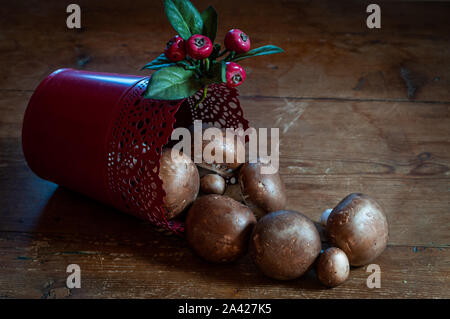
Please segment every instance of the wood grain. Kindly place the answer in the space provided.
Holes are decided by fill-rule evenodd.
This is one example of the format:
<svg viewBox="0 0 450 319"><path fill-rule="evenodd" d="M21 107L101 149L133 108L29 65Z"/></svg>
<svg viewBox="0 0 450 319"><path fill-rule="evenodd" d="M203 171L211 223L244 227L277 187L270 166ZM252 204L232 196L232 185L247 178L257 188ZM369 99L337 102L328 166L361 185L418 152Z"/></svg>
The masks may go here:
<svg viewBox="0 0 450 319"><path fill-rule="evenodd" d="M448 246L450 240L448 228L450 224L449 203L450 150L446 138L450 125L450 106L437 104L429 105L398 103L367 102L295 101L267 98L243 98L242 102L251 123L258 123L259 127L280 127L280 171L286 184L289 208L301 211L317 221L323 209L333 207L350 192L360 192L371 194L380 202L388 213L391 232L390 243L402 245ZM17 231L31 231L42 216L36 213L36 207L46 204L55 188L53 184L40 180L28 170L16 137L3 140L3 163L9 172L4 177L9 187L3 191L3 195L0 199L0 206L8 208L0 222L0 231L12 228ZM74 199L68 206L66 196L62 199L57 196L49 201L58 207L55 211L80 225L93 223L79 218L76 211L88 209L89 205L81 208ZM20 216L26 215L25 223L17 223L17 212L9 207L20 207ZM45 231L51 231L56 226L51 224ZM292 110L300 114L297 119ZM24 103L28 95L23 95ZM26 198L35 198L31 202Z"/></svg>
<svg viewBox="0 0 450 319"><path fill-rule="evenodd" d="M447 21L450 11L450 3L398 3L382 2L383 12L383 27L377 30L369 30L365 24L365 3L360 1L342 1L335 3L328 1L312 4L308 1L285 1L279 5L270 0L256 1L247 0L239 1L239 10L235 10L233 2L203 0L195 2L199 9L204 9L212 3L220 14L218 41L223 38L226 31L238 25L251 36L253 47L271 43L286 49L286 53L244 61L249 80L240 88L243 95L355 99L355 98L408 100L407 85L400 75L402 68L411 71L410 81L418 88L413 98L420 100L449 102L450 73L449 51L450 27ZM119 0L85 1L78 2L82 9L83 19L81 31L69 30L65 27L65 3L56 1L35 2L33 6L17 2L0 7L0 49L1 89L14 89L33 90L44 77L57 68L66 67L84 68L90 70L135 74L147 74L138 70L148 61L159 55L173 32L163 13L162 1L133 1L129 4Z"/></svg>
<svg viewBox="0 0 450 319"><path fill-rule="evenodd" d="M0 232L0 253L3 259L9 262L2 269L9 277L1 276L2 297L59 298L63 297L82 298L113 298L117 297L154 298L322 298L330 297L337 298L417 298L450 297L448 289L448 279L450 275L449 248L409 247L389 247L375 262L381 267L381 289L367 289L366 282L369 275L365 267L352 269L349 280L335 289L326 289L320 285L312 271L299 280L280 282L267 278L259 272L247 256L235 264L223 265L210 264L194 256L184 240L173 236L165 236L152 231L137 228L129 234L117 233L113 236L98 234L71 236L52 234L5 232ZM65 285L67 264L78 264L82 271L82 289L68 289Z"/></svg>
<svg viewBox="0 0 450 319"><path fill-rule="evenodd" d="M82 31L67 30L65 26L65 3L60 1L10 2L0 6L0 175L0 298L190 298L194 297L237 298L449 298L450 272L450 58L450 26L447 21L450 11L450 3L379 2L382 8L382 29L370 30L365 27L365 2L355 1L226 1L193 1L202 10L212 3L220 13L218 40L232 27L238 27L250 34L253 46L271 43L283 47L287 53L243 62L249 79L240 89L242 106L253 127L280 128L280 170L288 191L288 207L317 220L324 209L333 206L348 193L357 191L373 195L387 212L390 228L389 247L376 261L382 269L382 288L367 289L365 267L353 269L349 281L334 289L323 289L312 272L301 279L289 282L272 281L260 274L247 256L232 265L213 265L196 258L183 239L158 232L150 225L85 197L40 179L29 170L23 157L20 141L23 114L33 90L46 75L57 68L70 67L90 70L137 74L144 63L158 55L173 32L164 16L161 1L78 1L82 9ZM66 266L72 263L80 264L82 271L82 290L65 288ZM408 98L408 85L417 88Z"/></svg>

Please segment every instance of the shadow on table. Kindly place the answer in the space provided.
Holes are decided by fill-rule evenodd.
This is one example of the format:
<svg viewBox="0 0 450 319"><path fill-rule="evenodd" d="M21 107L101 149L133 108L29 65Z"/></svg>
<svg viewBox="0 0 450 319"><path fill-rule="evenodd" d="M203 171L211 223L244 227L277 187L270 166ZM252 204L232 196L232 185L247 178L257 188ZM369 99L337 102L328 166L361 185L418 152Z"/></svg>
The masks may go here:
<svg viewBox="0 0 450 319"><path fill-rule="evenodd" d="M238 289L252 287L264 288L266 286L288 287L294 289L324 289L318 281L313 270L298 280L288 281L278 281L265 277L255 266L248 255L231 264L215 264L207 262L194 255L183 238L158 231L148 222L143 221L97 202L89 198L59 186L47 203L40 216L35 231L39 234L45 234L47 238L51 240L49 249L51 254L73 254L78 252L82 254L100 254L104 256L114 255L133 256L129 262L133 264L138 258L141 268L143 259L148 261L148 268L153 269L157 263L159 269L189 273L196 273L203 278L210 280L212 285L227 283ZM109 262L114 263L114 258L105 258L103 265Z"/></svg>

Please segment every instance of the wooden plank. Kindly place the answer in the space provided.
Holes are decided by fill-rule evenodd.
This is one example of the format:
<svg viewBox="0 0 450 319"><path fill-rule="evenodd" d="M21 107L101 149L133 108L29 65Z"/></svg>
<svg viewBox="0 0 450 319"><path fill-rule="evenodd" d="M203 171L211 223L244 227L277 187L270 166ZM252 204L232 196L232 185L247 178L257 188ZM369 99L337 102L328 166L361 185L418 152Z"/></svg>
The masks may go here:
<svg viewBox="0 0 450 319"><path fill-rule="evenodd" d="M322 211L328 207L334 207L340 199L351 192L363 192L371 195L381 203L387 213L390 229L390 245L423 245L437 247L448 247L450 241L448 227L450 223L448 211L449 204L448 191L441 191L442 183L448 185L448 180L419 180L411 181L399 179L387 179L368 177L341 177L329 176L313 177L296 174L292 176L283 175L288 193L288 208L300 211L314 220L318 220ZM145 223L132 217L104 206L92 200L39 179L26 170L27 178L18 177L13 169L10 179L1 178L2 188L0 202L2 208L2 218L0 222L0 230L24 231L31 232L76 234L80 232L88 234L99 231L105 234L112 235L116 233L133 233L135 228L144 227Z"/></svg>
<svg viewBox="0 0 450 319"><path fill-rule="evenodd" d="M448 185L448 180L415 180L395 178L363 177L337 177L332 175L318 176L304 176L300 174L284 175L288 196L288 208L300 211L314 220L318 220L322 211L328 207L332 207L348 193L357 191L369 194L378 200L384 208L388 217L390 228L390 245L421 245L439 247L448 247L450 241L448 227L450 223L448 211L449 203L448 190L442 190L443 184ZM0 204L3 208L0 230L71 234L82 233L89 234L99 231L108 235L119 233L132 233L136 227L146 227L144 223L132 217L104 206L92 200L40 179L24 168L20 168L25 176L20 176L15 169L11 170L10 178L1 177L2 193ZM101 230L97 226L102 225Z"/></svg>
<svg viewBox="0 0 450 319"><path fill-rule="evenodd" d="M390 226L389 248L376 261L382 268L382 289L367 289L365 267L353 269L349 281L335 289L322 289L312 273L302 279L281 283L261 276L248 256L232 265L211 265L194 256L183 239L158 233L151 225L36 177L26 165L20 146L21 121L28 101L35 87L49 72L61 67L72 67L98 71L138 74L142 64L159 54L173 33L163 14L162 2L141 0L128 3L119 0L81 1L83 29L79 32L65 28L65 3L55 0L36 3L12 2L0 6L0 205L0 297L66 298L111 297L182 298L186 297L261 298L350 298L449 298L450 190L450 81L450 26L447 21L450 13L450 2L427 3L379 1L382 8L382 29L370 30L365 27L365 1L331 2L289 1L280 6L269 0L253 1L245 0L234 3L212 0L193 1L201 10L213 3L220 16L218 39L222 39L227 30L237 26L250 34L253 46L272 43L283 47L288 53L244 62L249 80L239 89L246 116L254 127L280 127L280 170L288 190L288 208L301 211L316 221L324 208L332 207L348 193L356 191L371 194L385 207ZM69 263L78 263L82 270L82 290L65 288L66 268ZM417 88L412 98L408 98L408 86Z"/></svg>
<svg viewBox="0 0 450 319"><path fill-rule="evenodd" d="M288 208L300 211L316 221L324 209L336 205L338 201L351 192L361 192L369 194L379 201L385 209L390 224L390 243L398 245L413 244L411 245L447 246L450 242L448 227L450 223L448 211L449 203L448 187L449 183L448 178L411 178L370 175L351 175L329 173L325 174L302 174L299 170L304 166L291 166L282 159L281 172L286 185L288 197ZM61 188L56 189L56 185L42 180L32 174L23 164L19 167L6 166L0 169L1 189L0 206L4 207L0 224L0 230L8 230L38 232L51 232L76 233L80 231L90 233L96 230L99 224L103 225L101 231L109 234L131 232L139 225L139 221L101 205L85 197ZM327 163L331 171L340 166L352 167L352 161L340 161L337 166L332 162ZM321 166L322 161L309 161L315 165ZM6 176L5 171L9 172Z"/></svg>
<svg viewBox="0 0 450 319"><path fill-rule="evenodd" d="M251 124L260 127L280 127L280 171L285 181L289 199L288 207L302 212L316 221L324 209L335 205L341 199L350 192L361 192L369 194L378 200L386 210L390 224L390 244L398 245L448 246L450 242L448 227L450 220L448 209L450 202L449 184L450 150L448 146L450 122L449 105L437 104L326 101L302 101L268 98L243 98L242 102ZM56 186L34 176L25 163L21 149L18 131L10 130L11 138L1 139L0 172L1 184L0 207L5 207L0 226L0 230L52 232L77 232L77 229L62 227L55 220L64 220L65 224L74 223L89 233L93 229L89 225L96 225L101 222L111 223L111 234L119 230L126 217L115 216L114 211L81 196L62 190L55 191ZM10 93L0 104L0 114L10 114L10 100L23 106L29 95L20 92ZM10 124L18 129L20 116L11 116ZM130 221L127 229L131 232L137 222Z"/></svg>
<svg viewBox="0 0 450 319"><path fill-rule="evenodd" d="M425 298L450 297L448 288L450 280L449 248L401 247L390 247L374 262L381 267L381 289L368 289L366 283L368 275L365 267L352 269L349 280L337 288L325 289L319 284L313 271L301 279L285 282L280 282L264 277L255 267L248 256L233 264L217 265L205 262L192 254L183 240L174 236L166 236L150 231L138 230L128 233L119 233L114 236L104 236L101 232L102 225L98 225L99 234L83 235L59 235L0 232L0 254L2 261L1 270L9 276L0 276L0 296L12 298L192 298L324 298ZM70 264L78 264L81 269L81 289L68 289L65 285L67 276L66 267Z"/></svg>
<svg viewBox="0 0 450 319"><path fill-rule="evenodd" d="M9 138L20 138L21 136L22 122L26 107L31 96L32 92L16 90L8 91L0 91L0 143L1 149L0 156L5 153L5 149L6 145L2 147L2 140Z"/></svg>
<svg viewBox="0 0 450 319"><path fill-rule="evenodd" d="M367 28L365 24L367 3L356 1L312 3L308 1L285 2L281 5L274 5L272 1L239 1L239 10L230 2L204 0L195 2L201 9L212 3L220 14L218 42L229 28L238 26L249 33L254 47L270 43L283 47L288 53L242 61L248 72L248 80L241 88L241 94L248 96L277 96L350 99L385 99L408 100L407 84L417 88L413 96L416 100L450 101L449 80L450 62L448 58L450 47L450 27L447 20L450 13L450 3L379 2L382 8L382 28L375 30ZM21 2L11 3L0 8L0 49L2 53L0 57L0 89L18 89L33 90L42 79L53 70L63 67L85 68L89 70L136 74L148 74L139 71L140 67L162 51L166 42L174 33L164 15L161 1L136 1L132 4L118 0L90 1L78 1L82 9L82 31L68 30L65 25L65 3L46 1L31 6Z"/></svg>

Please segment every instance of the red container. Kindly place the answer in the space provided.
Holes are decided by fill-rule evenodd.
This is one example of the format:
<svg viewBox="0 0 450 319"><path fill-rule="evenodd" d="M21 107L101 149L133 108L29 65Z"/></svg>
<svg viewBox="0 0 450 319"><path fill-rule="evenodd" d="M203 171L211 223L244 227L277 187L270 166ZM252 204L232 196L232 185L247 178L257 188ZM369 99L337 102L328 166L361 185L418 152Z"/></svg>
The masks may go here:
<svg viewBox="0 0 450 319"><path fill-rule="evenodd" d="M177 233L183 233L183 222L175 220L167 221L164 216L163 205L165 194L162 183L158 176L161 150L167 143L174 128L178 126L188 127L197 119L219 127L248 128L248 122L243 116L236 90L222 85L212 85L208 90L208 98L197 108L193 107L201 97L202 91L190 98L176 101L160 101L143 99L143 94L148 83L148 77L91 72L68 69L61 69L52 73L38 86L30 100L24 118L22 134L23 151L28 165L40 177L91 197L125 212L131 214Z"/></svg>

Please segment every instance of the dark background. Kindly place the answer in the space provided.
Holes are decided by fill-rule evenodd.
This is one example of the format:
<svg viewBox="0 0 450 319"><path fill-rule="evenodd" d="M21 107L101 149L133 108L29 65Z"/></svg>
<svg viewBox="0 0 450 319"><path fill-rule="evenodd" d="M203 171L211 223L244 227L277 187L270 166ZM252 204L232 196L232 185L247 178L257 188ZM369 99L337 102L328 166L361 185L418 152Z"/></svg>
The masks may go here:
<svg viewBox="0 0 450 319"><path fill-rule="evenodd" d="M450 2L377 2L381 7L381 29L367 29L366 1L193 1L200 11L212 3L219 13L218 42L230 28L238 27L250 35L253 47L272 43L285 49L286 53L242 61L249 78L240 88L241 100L246 116L253 127L281 127L281 170L288 192L288 208L299 210L316 221L325 208L332 207L349 192L364 192L376 198L386 210L390 225L390 240L387 250L375 261L382 269L381 289L367 289L365 267L353 269L347 282L335 289L323 289L312 272L297 281L279 282L264 277L247 257L232 265L211 265L194 256L183 239L157 231L152 226L38 178L26 166L20 146L21 122L28 101L39 82L53 70L64 67L110 72L148 75L139 68L160 54L174 32L165 18L161 1L77 1L82 11L82 30L68 30L66 26L66 6L74 1L4 1L0 7L0 297L63 298L119 297L172 298L200 297L237 298L341 298L356 297L379 298L421 298L450 297L450 230L450 112ZM82 289L65 288L67 264L80 264L82 277Z"/></svg>

